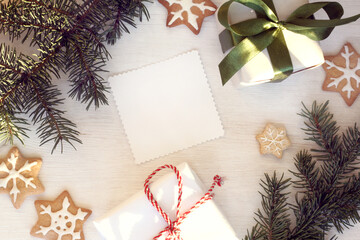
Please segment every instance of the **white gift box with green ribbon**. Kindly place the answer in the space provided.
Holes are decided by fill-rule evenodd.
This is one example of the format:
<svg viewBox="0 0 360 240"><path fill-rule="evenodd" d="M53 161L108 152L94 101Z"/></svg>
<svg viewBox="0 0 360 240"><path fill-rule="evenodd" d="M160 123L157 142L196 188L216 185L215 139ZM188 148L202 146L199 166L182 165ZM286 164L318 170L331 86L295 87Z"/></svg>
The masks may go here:
<svg viewBox="0 0 360 240"><path fill-rule="evenodd" d="M295 73L322 65L324 62L324 58L323 53L318 43L305 36L285 29L283 32L290 55L293 67L293 73ZM273 79L275 75L268 51L265 49L242 67L230 80L236 87L244 87L269 82ZM229 21L231 25L248 19L257 18L255 11L239 3L233 3L230 8L229 13ZM279 20L284 20L296 9L309 1L306 0L273 0ZM229 46L231 39L223 35L224 28L219 22L219 36L222 43L223 50L226 55L230 51Z"/></svg>

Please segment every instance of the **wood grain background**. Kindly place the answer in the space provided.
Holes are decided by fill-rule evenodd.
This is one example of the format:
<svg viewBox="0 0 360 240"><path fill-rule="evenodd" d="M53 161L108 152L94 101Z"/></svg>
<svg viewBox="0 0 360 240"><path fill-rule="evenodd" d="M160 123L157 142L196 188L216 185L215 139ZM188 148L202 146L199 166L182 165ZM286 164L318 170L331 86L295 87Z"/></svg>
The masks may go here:
<svg viewBox="0 0 360 240"><path fill-rule="evenodd" d="M87 240L100 240L101 238L91 222L142 188L143 182L149 173L157 167L165 163L176 164L187 161L198 174L205 184L209 185L214 174L226 176L227 180L225 186L217 191L215 200L238 234L239 238L243 237L247 229L254 225L253 214L260 206L259 182L265 172L271 173L276 171L290 177L289 169L293 169L293 157L300 150L310 148L313 144L303 140L305 136L300 128L304 126L302 118L296 114L300 112L302 100L307 106L316 100L320 103L329 100L331 109L343 130L355 122L359 123L360 99L355 102L352 107L348 107L338 93L321 91L321 87L325 74L322 68L300 73L279 84L269 84L237 90L230 84L222 87L217 66L223 57L217 37L218 31L215 16L206 18L200 33L197 37L184 26L173 28L165 28L166 10L157 1L147 5L151 15L151 19L138 24L136 29L131 29L131 34L125 34L118 44L108 47L113 59L106 65L109 72L103 77L166 59L192 49L199 50L204 66L225 131L224 137L136 166L112 97L108 95L110 105L86 111L85 106L71 99L67 99L62 107L66 111L66 116L77 124L81 133L82 145L77 145L76 151L67 146L63 155L58 152L51 155L51 144L39 148L39 140L35 134L36 126L32 126L30 136L25 145L16 144L26 157L43 157L43 166L40 174L40 178L46 189L45 193L27 198L19 210L14 209L8 196L0 194L0 239L9 240L27 240L34 239L28 233L37 220L34 204L35 199L55 199L64 189L68 190L77 204L93 210L93 214L85 225L85 235ZM269 121L286 127L293 145L284 154L283 159L279 160L272 156L259 155L259 147L255 137ZM326 55L337 54L345 42L349 42L360 52L360 20L353 24L336 28L331 36L320 44ZM360 0L338 0L345 7L345 16L353 15L360 12ZM360 239L360 224L346 232L339 239L350 240ZM64 94L69 90L66 75L55 81ZM0 146L0 157L4 157L11 146ZM23 47L15 43L19 49ZM23 48L26 53L30 50Z"/></svg>

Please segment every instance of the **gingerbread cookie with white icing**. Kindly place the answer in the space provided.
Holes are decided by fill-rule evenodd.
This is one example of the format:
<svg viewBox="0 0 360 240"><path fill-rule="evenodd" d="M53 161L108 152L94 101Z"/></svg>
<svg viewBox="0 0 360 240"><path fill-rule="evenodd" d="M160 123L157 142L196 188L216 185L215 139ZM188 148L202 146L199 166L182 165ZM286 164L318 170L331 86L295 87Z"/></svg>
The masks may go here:
<svg viewBox="0 0 360 240"><path fill-rule="evenodd" d="M77 207L74 203L70 195L67 191L63 191L54 201L50 201L42 200L35 201L35 205L38 215L38 220L36 224L31 231L31 235L37 237L42 238L48 240L85 240L83 231L83 227L84 223L88 218L91 215L92 211L88 209Z"/></svg>
<svg viewBox="0 0 360 240"><path fill-rule="evenodd" d="M167 21L166 25L169 27L174 27L183 24L187 26L194 34L199 34L204 18L211 15L215 13L217 8L215 4L209 0L159 0L160 3L167 9L168 13Z"/></svg>
<svg viewBox="0 0 360 240"><path fill-rule="evenodd" d="M261 134L257 135L256 138L258 141L260 145L260 153L263 154L272 154L276 156L278 158L282 158L283 151L288 148L291 144L291 143L288 137L287 138L286 129L283 127L277 127L272 124L268 123L270 124L267 124L264 130Z"/></svg>
<svg viewBox="0 0 360 240"><path fill-rule="evenodd" d="M42 193L45 189L37 177L40 170L43 161L39 158L29 159L22 156L17 148L13 147L8 154L4 159L0 159L0 193L7 193L11 196L11 201L15 208L19 208L27 196Z"/></svg>
<svg viewBox="0 0 360 240"><path fill-rule="evenodd" d="M340 94L348 106L352 105L360 93L360 54L356 52L356 51L350 43L346 43L342 49L337 55L333 56L325 56L325 63L322 65L326 73L326 77L323 84L323 90L328 91L332 91L340 93Z"/></svg>

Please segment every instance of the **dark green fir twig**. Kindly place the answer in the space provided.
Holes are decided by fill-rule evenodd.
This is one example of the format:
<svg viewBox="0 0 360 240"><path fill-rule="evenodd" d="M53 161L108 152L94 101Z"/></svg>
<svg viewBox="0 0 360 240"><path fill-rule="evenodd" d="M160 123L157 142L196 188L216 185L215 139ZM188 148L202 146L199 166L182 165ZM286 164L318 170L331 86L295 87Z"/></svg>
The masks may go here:
<svg viewBox="0 0 360 240"><path fill-rule="evenodd" d="M53 152L59 145L62 152L65 141L73 147L75 142L81 143L76 125L65 117L65 111L60 108L64 100L61 96L61 92L52 83L52 78L60 78L60 73L68 74L71 89L67 95L85 104L87 110L93 105L96 109L101 105L108 103L106 95L107 88L101 74L110 55L106 49L106 42L113 44L120 38L123 32L129 32L128 26L135 27L135 18L142 20L142 15L149 19L149 15L144 4L147 0L85 0L81 2L74 0L10 0L6 2L0 0L0 34L8 36L11 41L21 41L25 44L29 42L30 46L38 48L38 54L27 56L4 44L0 44L0 141L6 143L13 143L14 137L22 141L26 135L28 120L19 116L26 112L33 123L39 125L37 132L42 144L53 142Z"/></svg>
<svg viewBox="0 0 360 240"><path fill-rule="evenodd" d="M303 129L307 136L307 140L314 142L316 147L310 151L303 150L294 157L296 170L291 172L294 176L294 180L290 181L277 178L275 173L272 178L265 174L265 179L261 184L263 189L262 196L262 209L255 213L257 223L250 233L245 236L244 240L273 240L277 239L300 240L311 240L336 239L336 236L328 236L330 230L334 228L340 233L360 221L359 211L360 207L360 176L359 172L360 138L360 133L356 124L340 135L339 127L328 109L328 102L319 105L315 101L310 109L305 106L299 115L305 118L305 128ZM290 185L296 190L295 199L295 204L288 203L287 196ZM290 209L294 212L295 222L291 224L289 213Z"/></svg>

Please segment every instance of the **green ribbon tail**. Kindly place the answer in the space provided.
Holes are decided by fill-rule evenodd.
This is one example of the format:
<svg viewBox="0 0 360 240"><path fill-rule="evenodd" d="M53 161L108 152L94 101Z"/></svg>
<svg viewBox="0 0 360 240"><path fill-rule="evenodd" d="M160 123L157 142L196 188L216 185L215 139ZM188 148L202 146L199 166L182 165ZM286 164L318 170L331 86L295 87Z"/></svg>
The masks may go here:
<svg viewBox="0 0 360 240"><path fill-rule="evenodd" d="M274 73L274 79L273 77L271 83L276 82L280 82L284 80L290 76L293 72L293 67L291 58L286 42L283 32L279 29L277 31L279 32L273 42L269 45L267 49L269 54L273 69Z"/></svg>
<svg viewBox="0 0 360 240"><path fill-rule="evenodd" d="M273 0L262 0L273 12L277 17L278 15L276 11L275 4L274 6ZM261 12L257 12L257 16L260 17L260 16L262 17L266 17L265 15L260 13Z"/></svg>
<svg viewBox="0 0 360 240"><path fill-rule="evenodd" d="M220 63L219 66L220 73L222 80L222 84L225 85L243 66L257 55L271 44L278 35L279 31L275 30L271 30L259 34L255 37L248 37L243 40L230 51Z"/></svg>
<svg viewBox="0 0 360 240"><path fill-rule="evenodd" d="M359 19L360 18L360 14L347 18L340 19L324 20L299 19L292 20L292 21L285 25L288 30L297 33L304 35L313 40L318 41L326 39L332 32L334 28L334 27L347 24L355 21Z"/></svg>
<svg viewBox="0 0 360 240"><path fill-rule="evenodd" d="M355 21L360 18L360 14L350 17L341 19L344 13L343 7L339 3L335 2L315 2L311 3L305 4L297 9L290 15L286 21L287 24L285 25L288 30L304 35L308 37L313 40L318 41L326 39L331 33L336 26L344 25ZM311 19L312 15L322 9L325 11L329 18L329 20L321 20Z"/></svg>
<svg viewBox="0 0 360 240"><path fill-rule="evenodd" d="M280 82L284 80L288 77L293 73L293 67L291 57L289 51L287 47L286 41L282 30L278 29L278 33L276 38L273 41L267 48L272 66L273 67L274 77L270 83ZM264 0L262 1L275 13L276 17L277 15L276 9L273 0ZM258 12L257 13L258 18L262 18L266 17L266 16ZM266 24L271 25L270 22Z"/></svg>
<svg viewBox="0 0 360 240"><path fill-rule="evenodd" d="M267 47L275 76L272 80L281 81L293 73L293 67L290 54L283 33L284 29L306 36L312 40L319 41L328 37L336 26L347 24L355 21L360 18L360 14L350 17L341 19L344 13L343 7L338 2L318 2L305 4L301 6L292 13L286 21L279 21L276 12L273 0L230 0L222 5L219 9L218 14L219 22L227 29L221 33L222 46L224 51L231 49L231 44L235 46L223 60L219 65L220 72L223 84L227 83L245 64ZM258 19L251 19L233 24L229 21L229 8L232 3L238 3L253 9L256 13ZM320 10L324 10L328 16L330 20L317 20L312 16Z"/></svg>

